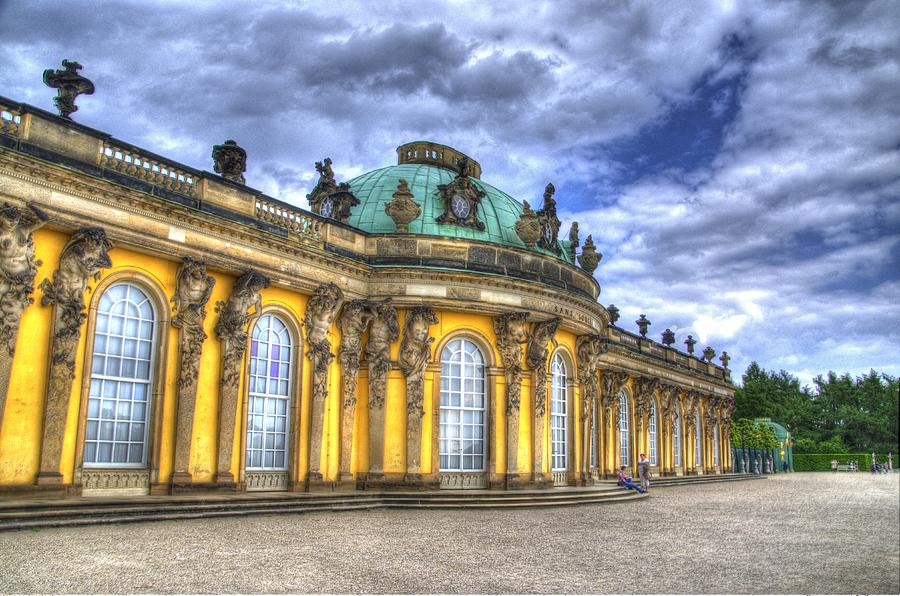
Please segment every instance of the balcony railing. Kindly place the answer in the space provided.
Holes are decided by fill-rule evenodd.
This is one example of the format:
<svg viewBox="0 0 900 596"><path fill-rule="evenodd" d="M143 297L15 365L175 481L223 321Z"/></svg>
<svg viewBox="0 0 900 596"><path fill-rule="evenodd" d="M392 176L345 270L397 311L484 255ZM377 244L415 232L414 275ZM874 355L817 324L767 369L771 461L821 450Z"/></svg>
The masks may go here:
<svg viewBox="0 0 900 596"><path fill-rule="evenodd" d="M0 133L16 137L20 136L22 118L22 114L19 109L0 104Z"/></svg>

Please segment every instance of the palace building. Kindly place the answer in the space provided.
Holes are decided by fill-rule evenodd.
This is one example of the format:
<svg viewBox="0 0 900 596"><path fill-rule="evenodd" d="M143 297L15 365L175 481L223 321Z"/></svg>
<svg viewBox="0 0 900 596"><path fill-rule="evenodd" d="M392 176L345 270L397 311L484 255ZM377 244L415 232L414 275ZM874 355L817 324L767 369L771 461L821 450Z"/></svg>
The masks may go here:
<svg viewBox="0 0 900 596"><path fill-rule="evenodd" d="M344 181L337 180L329 158L315 165L320 174L306 210L260 193L244 182L246 152L231 140L213 148L214 173L177 163L73 121L61 87L60 116L0 96L0 302L0 495L161 494L211 490L227 491L422 488L498 488L581 486L614 476L619 465L635 468L639 452L647 454L657 475L719 474L731 469L729 430L734 403L727 354L716 364L712 347L695 357L692 337L682 352L668 329L659 343L647 337L650 322L642 315L635 334L618 325L618 309L599 304L600 287L593 275L600 259L590 235L581 243L577 226L561 238L553 185L546 186L540 210L484 182L477 158L433 142L409 142L397 148L397 163Z"/></svg>

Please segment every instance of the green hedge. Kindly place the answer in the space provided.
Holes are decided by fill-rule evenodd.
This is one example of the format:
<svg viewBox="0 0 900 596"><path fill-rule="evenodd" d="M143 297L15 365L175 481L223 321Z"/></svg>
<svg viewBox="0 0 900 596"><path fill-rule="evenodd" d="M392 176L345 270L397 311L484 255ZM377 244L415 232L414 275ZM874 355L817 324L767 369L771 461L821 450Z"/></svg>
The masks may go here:
<svg viewBox="0 0 900 596"><path fill-rule="evenodd" d="M836 460L841 464L847 464L848 461L857 461L859 466L860 471L868 472L872 462L871 453L815 454L803 454L793 453L793 469L798 472L803 471L832 471L831 461ZM883 463L886 461L886 454L876 454L878 462ZM900 462L894 461L895 465Z"/></svg>

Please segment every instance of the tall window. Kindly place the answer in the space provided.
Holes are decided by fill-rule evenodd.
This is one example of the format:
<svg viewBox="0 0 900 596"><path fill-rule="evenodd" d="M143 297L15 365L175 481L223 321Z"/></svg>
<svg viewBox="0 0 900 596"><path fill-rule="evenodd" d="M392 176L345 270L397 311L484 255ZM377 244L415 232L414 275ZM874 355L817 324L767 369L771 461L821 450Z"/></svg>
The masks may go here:
<svg viewBox="0 0 900 596"><path fill-rule="evenodd" d="M257 322L253 330L251 346L246 452L246 469L287 470L288 416L292 374L292 338L284 322L275 315L264 315Z"/></svg>
<svg viewBox="0 0 900 596"><path fill-rule="evenodd" d="M702 466L703 462L702 452L701 445L701 422L699 412L696 414L695 425L696 430L695 433L695 466Z"/></svg>
<svg viewBox="0 0 900 596"><path fill-rule="evenodd" d="M622 390L620 394L619 405L619 432L620 454L620 465L630 466L629 449L630 445L629 430L629 420L628 395L626 391Z"/></svg>
<svg viewBox="0 0 900 596"><path fill-rule="evenodd" d="M84 466L145 467L147 462L148 423L155 345L156 318L153 305L147 294L138 287L129 283L118 283L111 286L103 293L98 306L92 360L84 450Z"/></svg>
<svg viewBox="0 0 900 596"><path fill-rule="evenodd" d="M567 373L565 363L560 355L556 354L552 361L551 404L551 435L552 471L567 471L567 442L568 430L567 391Z"/></svg>
<svg viewBox="0 0 900 596"><path fill-rule="evenodd" d="M442 351L441 358L440 415L440 471L481 471L485 469L485 426L486 404L484 356L471 340L457 339L448 343Z"/></svg>
<svg viewBox="0 0 900 596"><path fill-rule="evenodd" d="M672 436L673 434L673 446L674 466L681 466L681 438L680 434L681 420L681 413L680 406L676 396L674 410Z"/></svg>
<svg viewBox="0 0 900 596"><path fill-rule="evenodd" d="M649 449L648 447L650 465L654 466L658 465L657 462L657 413L655 405L651 405L648 420L648 433Z"/></svg>
<svg viewBox="0 0 900 596"><path fill-rule="evenodd" d="M718 422L716 422L713 429L713 465L718 467L719 463L719 433Z"/></svg>

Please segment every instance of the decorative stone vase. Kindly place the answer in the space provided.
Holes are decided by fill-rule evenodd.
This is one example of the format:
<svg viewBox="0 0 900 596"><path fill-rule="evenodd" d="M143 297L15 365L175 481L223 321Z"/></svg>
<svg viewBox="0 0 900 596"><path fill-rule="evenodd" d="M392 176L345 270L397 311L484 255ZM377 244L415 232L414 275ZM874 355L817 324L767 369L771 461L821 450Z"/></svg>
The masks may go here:
<svg viewBox="0 0 900 596"><path fill-rule="evenodd" d="M392 194L393 200L385 205L385 211L387 215L391 217L395 224L397 233L407 233L409 223L418 218L421 213L421 208L413 199L413 195L409 189L407 180L400 178L396 192Z"/></svg>
<svg viewBox="0 0 900 596"><path fill-rule="evenodd" d="M529 203L525 200L523 212L515 225L515 230L518 236L529 249L535 248L537 242L541 235L541 226L539 218L530 207Z"/></svg>
<svg viewBox="0 0 900 596"><path fill-rule="evenodd" d="M602 254L598 253L592 239L592 235L589 235L586 240L578 260L581 268L590 274L593 274L602 258Z"/></svg>
<svg viewBox="0 0 900 596"><path fill-rule="evenodd" d="M703 358L709 363L711 363L716 354L715 350L711 346L707 346L703 352Z"/></svg>

